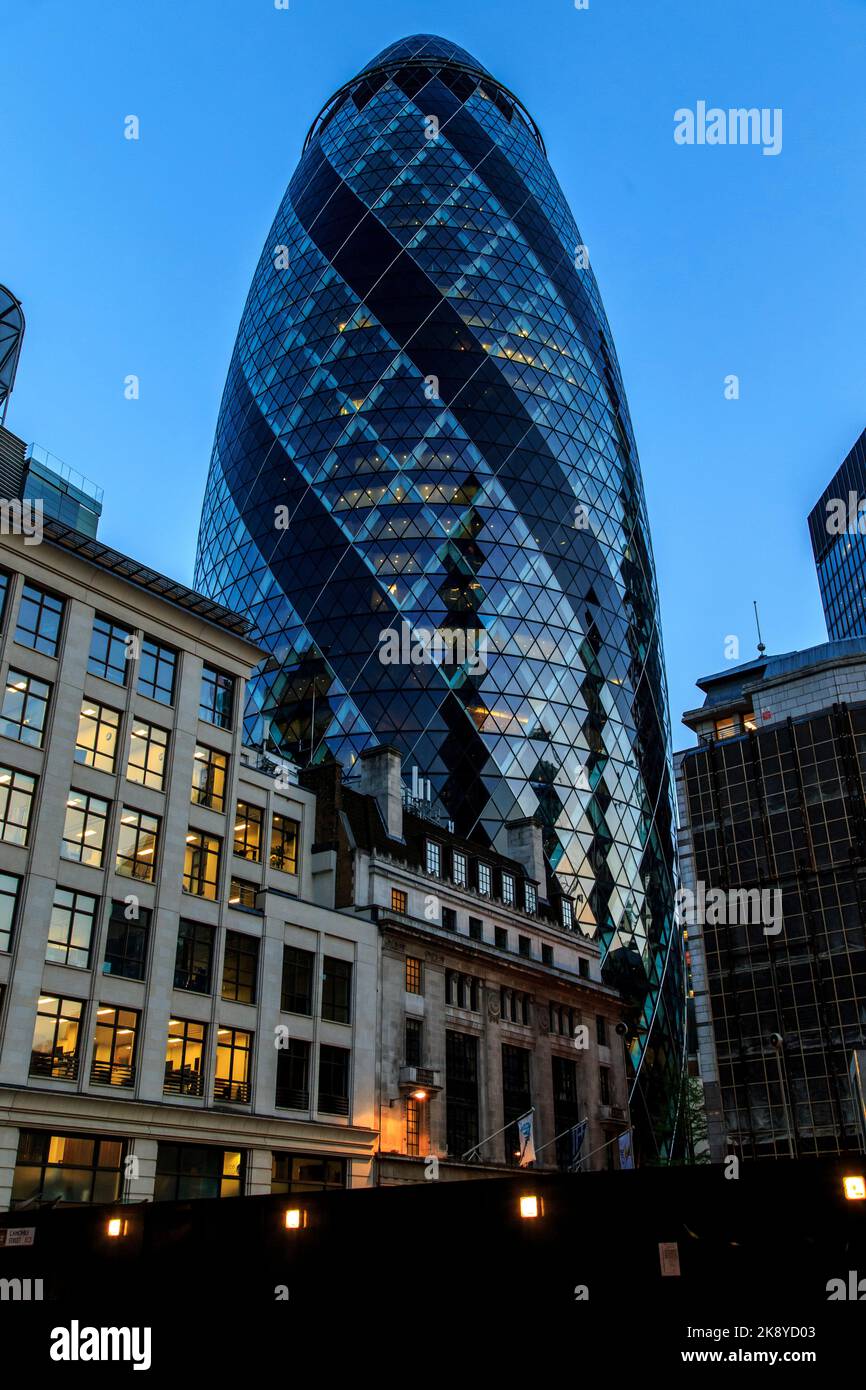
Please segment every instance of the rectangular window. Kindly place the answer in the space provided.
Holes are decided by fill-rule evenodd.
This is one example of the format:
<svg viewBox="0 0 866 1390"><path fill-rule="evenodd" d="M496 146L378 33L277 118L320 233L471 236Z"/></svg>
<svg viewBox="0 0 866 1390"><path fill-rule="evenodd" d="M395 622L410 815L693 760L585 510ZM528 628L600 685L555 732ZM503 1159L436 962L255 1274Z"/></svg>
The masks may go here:
<svg viewBox="0 0 866 1390"><path fill-rule="evenodd" d="M443 906L441 912L441 924L444 929L451 931L456 931L457 927L457 914L455 909Z"/></svg>
<svg viewBox="0 0 866 1390"><path fill-rule="evenodd" d="M179 926L174 979L175 988L201 993L210 993L214 937L213 929L205 924L181 918Z"/></svg>
<svg viewBox="0 0 866 1390"><path fill-rule="evenodd" d="M580 978L589 978L590 976L589 960L584 957L579 957L578 961L579 973Z"/></svg>
<svg viewBox="0 0 866 1390"><path fill-rule="evenodd" d="M347 961L325 955L324 960L322 992L321 1015L323 1019L346 1024L350 1022L352 978L352 963Z"/></svg>
<svg viewBox="0 0 866 1390"><path fill-rule="evenodd" d="M132 724L130 748L126 777L128 781L160 792L164 791L168 737L168 731L136 718Z"/></svg>
<svg viewBox="0 0 866 1390"><path fill-rule="evenodd" d="M391 910L405 916L408 912L408 896L406 891L394 888L391 888Z"/></svg>
<svg viewBox="0 0 866 1390"><path fill-rule="evenodd" d="M471 940L479 941L483 941L483 924L482 920L470 915L469 920L469 935Z"/></svg>
<svg viewBox="0 0 866 1390"><path fill-rule="evenodd" d="M85 697L82 702L79 718L74 755L75 762L114 775L116 768L119 734L120 716L118 712Z"/></svg>
<svg viewBox="0 0 866 1390"><path fill-rule="evenodd" d="M417 1100L410 1097L405 1100L405 1120L406 1124L405 1143L405 1153L410 1156L418 1156L420 1149L421 1123L422 1118L421 1105Z"/></svg>
<svg viewBox="0 0 866 1390"><path fill-rule="evenodd" d="M10 669L7 676L0 716L0 734L6 737L37 748L42 748L51 690L50 684L29 675Z"/></svg>
<svg viewBox="0 0 866 1390"><path fill-rule="evenodd" d="M554 959L553 946L546 944L542 944L542 963L546 966L554 966Z"/></svg>
<svg viewBox="0 0 866 1390"><path fill-rule="evenodd" d="M261 862L261 856L263 812L262 808L239 800L236 809L233 849L234 855L255 862Z"/></svg>
<svg viewBox="0 0 866 1390"><path fill-rule="evenodd" d="M313 1006L313 986L315 957L313 953L290 945L284 945L281 990L281 1012L312 1016Z"/></svg>
<svg viewBox="0 0 866 1390"><path fill-rule="evenodd" d="M574 920L573 913L573 907L572 902L568 899L563 898L561 901L562 925L567 929L572 929Z"/></svg>
<svg viewBox="0 0 866 1390"><path fill-rule="evenodd" d="M109 802L101 798L71 789L68 795L60 857L96 868L102 868L109 807Z"/></svg>
<svg viewBox="0 0 866 1390"><path fill-rule="evenodd" d="M495 939L495 944L497 948L504 950L508 950L508 934L507 929L500 927L495 927L494 931Z"/></svg>
<svg viewBox="0 0 866 1390"><path fill-rule="evenodd" d="M96 1009L97 1014L93 1054L90 1079L92 1083L122 1087L130 1087L134 1084L135 1066L135 1047L139 1016L135 1011L100 1004Z"/></svg>
<svg viewBox="0 0 866 1390"><path fill-rule="evenodd" d="M223 969L222 998L249 1004L255 1004L259 954L259 939L246 934L227 930Z"/></svg>
<svg viewBox="0 0 866 1390"><path fill-rule="evenodd" d="M146 813L124 806L121 811L116 860L116 874L149 882L153 882L158 849L159 819Z"/></svg>
<svg viewBox="0 0 866 1390"><path fill-rule="evenodd" d="M37 778L28 774L0 765L0 841L26 847L28 840L30 819Z"/></svg>
<svg viewBox="0 0 866 1390"><path fill-rule="evenodd" d="M203 1061L205 1038L205 1024L193 1021L172 1018L169 1022L165 1062L164 1093L199 1097L203 1095Z"/></svg>
<svg viewBox="0 0 866 1390"><path fill-rule="evenodd" d="M310 1063L311 1045L309 1041L298 1039L290 1039L287 1047L278 1049L277 1056L277 1072L275 1102L276 1108L303 1110L308 1110L310 1103Z"/></svg>
<svg viewBox="0 0 866 1390"><path fill-rule="evenodd" d="M177 652L151 638L145 638L142 642L139 663L137 689L138 694L144 696L169 707L173 704L177 662Z"/></svg>
<svg viewBox="0 0 866 1390"><path fill-rule="evenodd" d="M273 814L270 847L270 867L292 874L297 874L298 822L279 814Z"/></svg>
<svg viewBox="0 0 866 1390"><path fill-rule="evenodd" d="M450 969L446 971L445 988L446 1004L478 1013L480 1005L480 987L478 978Z"/></svg>
<svg viewBox="0 0 866 1390"><path fill-rule="evenodd" d="M452 878L455 884L462 886L467 886L467 857L464 853L454 850L452 856Z"/></svg>
<svg viewBox="0 0 866 1390"><path fill-rule="evenodd" d="M445 1071L447 1151L451 1158L460 1159L479 1142L479 1120L478 1040L475 1036L446 1029L446 1067Z"/></svg>
<svg viewBox="0 0 866 1390"><path fill-rule="evenodd" d="M80 1028L84 1004L80 1001L42 995L38 1001L30 1064L30 1075L67 1080L76 1080L80 1059Z"/></svg>
<svg viewBox="0 0 866 1390"><path fill-rule="evenodd" d="M426 872L431 875L439 876L441 872L441 847L437 842L428 840L426 843L426 851L425 858Z"/></svg>
<svg viewBox="0 0 866 1390"><path fill-rule="evenodd" d="M10 952L12 938L16 925L20 900L21 878L11 874L0 872L0 952Z"/></svg>
<svg viewBox="0 0 866 1390"><path fill-rule="evenodd" d="M576 1147L574 1128L581 1119L577 1088L577 1068L574 1060L557 1056L552 1056L552 1081L554 1108L554 1131L558 1137L555 1148L558 1167L564 1171L575 1171L579 1162L579 1151Z"/></svg>
<svg viewBox="0 0 866 1390"><path fill-rule="evenodd" d="M491 892L491 884L492 882L490 865L479 861L477 866L478 886L478 891L482 894L489 895Z"/></svg>
<svg viewBox="0 0 866 1390"><path fill-rule="evenodd" d="M257 895L261 887L255 882L238 878L233 875L230 881L230 888L228 901L229 905L243 911L258 912L257 903Z"/></svg>
<svg viewBox="0 0 866 1390"><path fill-rule="evenodd" d="M14 641L52 657L56 656L58 650L64 605L62 600L48 593L28 580L24 585L18 615L18 620Z"/></svg>
<svg viewBox="0 0 866 1390"><path fill-rule="evenodd" d="M26 1203L115 1203L120 1196L124 1150L124 1142L118 1138L88 1135L84 1136L23 1130L20 1132L11 1203L13 1208Z"/></svg>
<svg viewBox="0 0 866 1390"><path fill-rule="evenodd" d="M6 614L6 606L9 593L11 577L9 573L0 569L0 629L5 622Z"/></svg>
<svg viewBox="0 0 866 1390"><path fill-rule="evenodd" d="M532 1108L529 1067L529 1051L503 1043L502 1050L503 1101L503 1117L507 1128L504 1135L504 1160L513 1166L518 1164L522 1151L522 1143L516 1122Z"/></svg>
<svg viewBox="0 0 866 1390"><path fill-rule="evenodd" d="M518 950L520 955L527 958L531 958L531 938L522 935L518 935Z"/></svg>
<svg viewBox="0 0 866 1390"><path fill-rule="evenodd" d="M214 1099L225 1102L245 1104L250 1101L250 1088L252 1033L235 1028L218 1028Z"/></svg>
<svg viewBox="0 0 866 1390"><path fill-rule="evenodd" d="M88 673L120 686L126 686L130 658L133 652L132 634L129 629L116 623L111 619L97 616L94 621L87 667Z"/></svg>
<svg viewBox="0 0 866 1390"><path fill-rule="evenodd" d="M610 1069L606 1067L599 1067L600 1096L600 1101L602 1105L609 1106L611 1102Z"/></svg>
<svg viewBox="0 0 866 1390"><path fill-rule="evenodd" d="M538 903L537 889L535 885L527 882L524 886L524 894L525 908L526 912L534 915L537 911Z"/></svg>
<svg viewBox="0 0 866 1390"><path fill-rule="evenodd" d="M421 995L423 990L422 960L407 955L405 965L405 984L406 992Z"/></svg>
<svg viewBox="0 0 866 1390"><path fill-rule="evenodd" d="M103 973L139 980L145 979L147 944L151 915L150 910L133 903L113 900L108 925Z"/></svg>
<svg viewBox="0 0 866 1390"><path fill-rule="evenodd" d="M408 1017L405 1021L405 1039L404 1058L406 1066L420 1067L422 1063L422 1021Z"/></svg>
<svg viewBox="0 0 866 1390"><path fill-rule="evenodd" d="M192 779L191 798L192 802L220 813L225 810L225 795L228 761L227 756L222 752L197 744L195 748Z"/></svg>
<svg viewBox="0 0 866 1390"><path fill-rule="evenodd" d="M282 1153L273 1153L272 1194L289 1195L322 1190L338 1190L346 1187L346 1161L342 1159L325 1158L320 1155L302 1155Z"/></svg>
<svg viewBox="0 0 866 1390"><path fill-rule="evenodd" d="M502 900L505 905L510 906L514 906L515 902L515 880L512 875L503 872L501 876L502 892Z"/></svg>
<svg viewBox="0 0 866 1390"><path fill-rule="evenodd" d="M183 883L183 891L212 900L217 899L220 863L220 841L217 837L201 832L190 830L186 837Z"/></svg>
<svg viewBox="0 0 866 1390"><path fill-rule="evenodd" d="M158 1146L154 1197L156 1201L183 1201L201 1198L228 1198L242 1196L245 1164L243 1152L206 1146L184 1145L160 1142Z"/></svg>
<svg viewBox="0 0 866 1390"><path fill-rule="evenodd" d="M606 1020L604 1016L596 1016L596 1021L597 1043L602 1046L607 1046L607 1031Z"/></svg>
<svg viewBox="0 0 866 1390"><path fill-rule="evenodd" d="M98 899L91 895L56 887L50 920L45 960L51 962L84 968L90 965L90 949L96 923Z"/></svg>
<svg viewBox="0 0 866 1390"><path fill-rule="evenodd" d="M346 1049L322 1044L320 1048L319 1068L318 1111L322 1113L349 1116L349 1070L350 1052Z"/></svg>
<svg viewBox="0 0 866 1390"><path fill-rule="evenodd" d="M225 730L232 729L235 678L205 664L202 673L199 714L200 719Z"/></svg>

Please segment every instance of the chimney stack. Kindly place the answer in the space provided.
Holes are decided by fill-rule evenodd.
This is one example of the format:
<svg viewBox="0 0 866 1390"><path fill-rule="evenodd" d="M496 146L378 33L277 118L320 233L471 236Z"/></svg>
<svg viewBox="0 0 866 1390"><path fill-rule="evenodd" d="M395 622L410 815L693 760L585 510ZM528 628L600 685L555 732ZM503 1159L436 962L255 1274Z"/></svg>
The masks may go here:
<svg viewBox="0 0 866 1390"><path fill-rule="evenodd" d="M361 774L360 788L362 793L374 797L379 806L389 838L399 840L403 839L402 807L401 756L397 749L390 746L379 746L365 750L360 754Z"/></svg>
<svg viewBox="0 0 866 1390"><path fill-rule="evenodd" d="M511 821L506 824L507 843L506 854L522 866L527 877L537 882L539 899L547 899L547 888L541 824L534 816Z"/></svg>

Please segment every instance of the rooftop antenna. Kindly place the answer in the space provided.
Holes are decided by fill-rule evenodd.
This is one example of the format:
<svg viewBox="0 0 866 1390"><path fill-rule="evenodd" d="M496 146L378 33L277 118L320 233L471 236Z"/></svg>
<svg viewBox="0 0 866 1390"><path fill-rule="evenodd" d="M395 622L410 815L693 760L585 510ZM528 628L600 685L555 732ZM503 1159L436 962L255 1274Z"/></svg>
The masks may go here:
<svg viewBox="0 0 866 1390"><path fill-rule="evenodd" d="M758 639L757 649L760 656L764 655L766 651L766 647L762 640L757 601L753 599L753 603Z"/></svg>

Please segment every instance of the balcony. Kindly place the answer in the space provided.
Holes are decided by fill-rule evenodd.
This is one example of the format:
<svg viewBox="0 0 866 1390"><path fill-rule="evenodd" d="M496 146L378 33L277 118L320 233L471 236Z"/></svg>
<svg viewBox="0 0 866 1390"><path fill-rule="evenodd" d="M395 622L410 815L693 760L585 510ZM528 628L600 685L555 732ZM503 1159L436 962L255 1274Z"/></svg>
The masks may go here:
<svg viewBox="0 0 866 1390"><path fill-rule="evenodd" d="M426 1093L425 1098L439 1093L442 1089L441 1072L420 1066L403 1066L399 1070L399 1087L401 1094L411 1095L414 1091L422 1091Z"/></svg>

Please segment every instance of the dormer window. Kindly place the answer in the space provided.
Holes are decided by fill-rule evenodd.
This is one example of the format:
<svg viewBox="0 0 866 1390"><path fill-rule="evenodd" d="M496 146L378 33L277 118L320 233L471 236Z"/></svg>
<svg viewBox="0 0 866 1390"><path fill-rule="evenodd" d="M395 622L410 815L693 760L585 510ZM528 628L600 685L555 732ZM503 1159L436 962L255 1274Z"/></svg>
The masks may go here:
<svg viewBox="0 0 866 1390"><path fill-rule="evenodd" d="M441 874L441 847L439 843L428 840L426 843L426 870L428 874L438 876Z"/></svg>
<svg viewBox="0 0 866 1390"><path fill-rule="evenodd" d="M527 913L533 914L537 913L538 903L538 897L536 885L527 882L524 886L524 891L525 909Z"/></svg>
<svg viewBox="0 0 866 1390"><path fill-rule="evenodd" d="M568 899L563 898L561 901L561 913L562 925L567 929L572 929L574 924L573 903Z"/></svg>
<svg viewBox="0 0 866 1390"><path fill-rule="evenodd" d="M464 853L454 850L452 857L452 877L455 884L463 887L467 887L467 857Z"/></svg>
<svg viewBox="0 0 866 1390"><path fill-rule="evenodd" d="M479 862L477 866L478 884L478 891L482 894L490 895L491 891L492 881L491 868L489 864Z"/></svg>
<svg viewBox="0 0 866 1390"><path fill-rule="evenodd" d="M515 902L515 880L513 875L503 872L501 878L502 888L501 895L503 903L508 906L514 906Z"/></svg>

